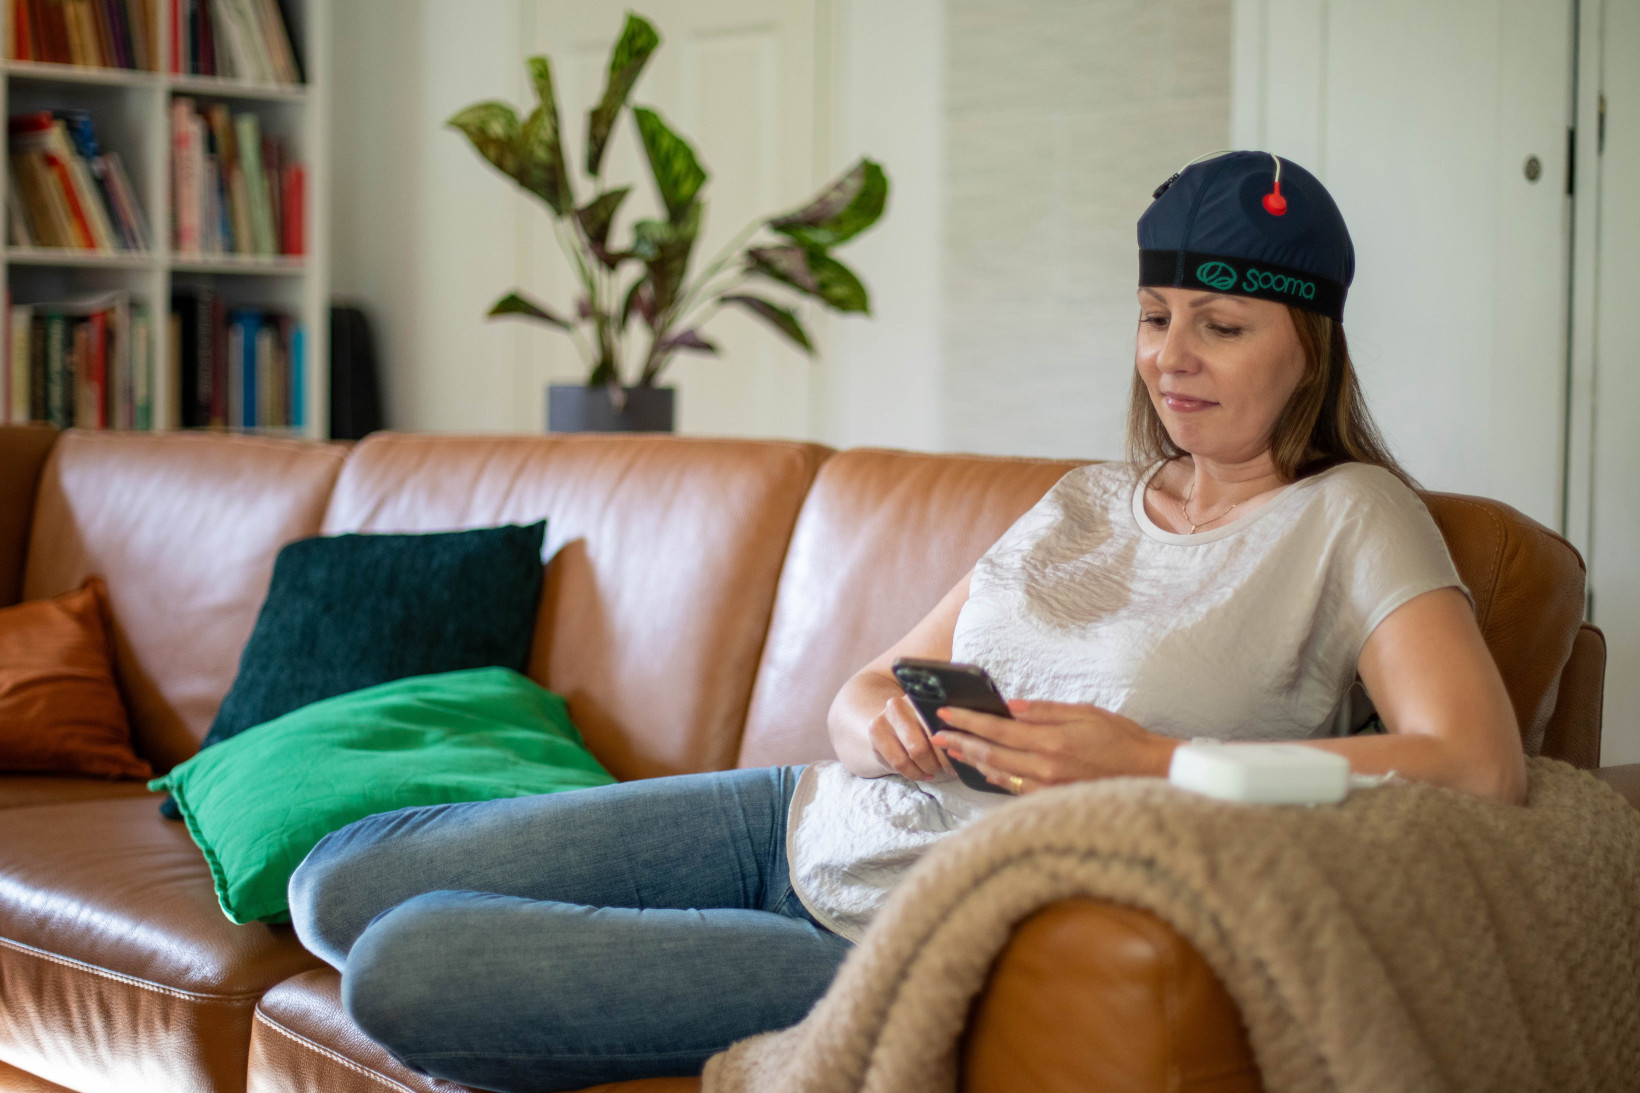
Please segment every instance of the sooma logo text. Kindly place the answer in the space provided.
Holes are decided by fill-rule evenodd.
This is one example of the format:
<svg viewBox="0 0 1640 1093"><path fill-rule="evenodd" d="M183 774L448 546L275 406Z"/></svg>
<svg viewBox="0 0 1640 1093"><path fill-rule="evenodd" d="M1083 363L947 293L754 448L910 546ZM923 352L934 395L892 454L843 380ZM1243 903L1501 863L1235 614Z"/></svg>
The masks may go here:
<svg viewBox="0 0 1640 1093"><path fill-rule="evenodd" d="M1200 265L1196 272L1198 280L1212 289L1223 291L1235 285L1238 275L1236 270L1226 263L1219 261L1209 261Z"/></svg>
<svg viewBox="0 0 1640 1093"><path fill-rule="evenodd" d="M1314 283L1283 274L1260 271L1255 268L1249 268L1241 284L1243 291L1251 292L1262 289L1294 295L1309 300L1314 299L1315 289ZM1218 283L1213 283L1213 287L1219 288Z"/></svg>

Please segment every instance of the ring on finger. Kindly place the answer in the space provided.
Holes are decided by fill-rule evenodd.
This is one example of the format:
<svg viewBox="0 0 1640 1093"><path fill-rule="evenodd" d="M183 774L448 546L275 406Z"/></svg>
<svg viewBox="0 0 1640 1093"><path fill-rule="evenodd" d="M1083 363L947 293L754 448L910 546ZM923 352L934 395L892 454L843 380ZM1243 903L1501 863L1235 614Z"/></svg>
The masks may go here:
<svg viewBox="0 0 1640 1093"><path fill-rule="evenodd" d="M1018 775L1010 775L1007 779L1007 783L1011 790L1016 794L1021 793L1024 783L1024 779Z"/></svg>

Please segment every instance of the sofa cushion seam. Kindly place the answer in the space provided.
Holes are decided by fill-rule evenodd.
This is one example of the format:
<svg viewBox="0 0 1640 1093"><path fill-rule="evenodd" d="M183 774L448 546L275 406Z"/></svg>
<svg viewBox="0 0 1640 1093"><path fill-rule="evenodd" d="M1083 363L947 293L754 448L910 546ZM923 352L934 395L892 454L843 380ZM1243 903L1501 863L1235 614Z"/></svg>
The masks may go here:
<svg viewBox="0 0 1640 1093"><path fill-rule="evenodd" d="M25 955L153 992L192 1002L212 1004L241 1004L259 999L264 991L217 995L171 987L49 952L1 937L0 946Z"/></svg>
<svg viewBox="0 0 1640 1093"><path fill-rule="evenodd" d="M259 1008L255 1014L255 1019L298 1045L303 1046L357 1073L405 1093L414 1093L410 1088L386 1076L310 1039L280 1025Z"/></svg>

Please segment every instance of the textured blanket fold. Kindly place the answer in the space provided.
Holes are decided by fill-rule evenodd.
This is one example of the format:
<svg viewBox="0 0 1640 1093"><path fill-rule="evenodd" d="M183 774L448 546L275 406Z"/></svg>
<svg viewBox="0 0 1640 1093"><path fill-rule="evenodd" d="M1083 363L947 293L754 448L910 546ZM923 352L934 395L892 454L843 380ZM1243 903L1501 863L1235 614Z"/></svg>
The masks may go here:
<svg viewBox="0 0 1640 1093"><path fill-rule="evenodd" d="M1240 1007L1268 1090L1611 1090L1635 1088L1640 1072L1640 812L1595 779L1557 761L1533 759L1526 807L1507 806L1404 781L1356 792L1342 805L1315 808L1236 805L1198 797L1153 779L1121 779L1062 788L1024 798L940 843L907 877L809 1016L795 1027L740 1042L707 1063L706 1093L948 1092L957 1086L957 1042L972 1000L1017 923L1046 904L1075 895L1099 897L1146 908L1170 923L1203 954Z"/></svg>

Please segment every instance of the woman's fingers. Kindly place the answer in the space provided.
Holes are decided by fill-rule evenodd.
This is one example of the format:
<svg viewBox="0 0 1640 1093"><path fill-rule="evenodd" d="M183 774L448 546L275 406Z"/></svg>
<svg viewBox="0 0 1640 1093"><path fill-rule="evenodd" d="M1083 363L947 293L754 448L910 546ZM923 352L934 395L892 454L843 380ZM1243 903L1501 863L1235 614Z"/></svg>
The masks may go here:
<svg viewBox="0 0 1640 1093"><path fill-rule="evenodd" d="M991 783L1016 794L1030 793L1044 784L1024 775L1012 773L991 765L975 755L964 754L955 744L953 738L953 745L949 749L949 753L954 757L974 767ZM948 738L946 734L936 734L942 738Z"/></svg>
<svg viewBox="0 0 1640 1093"><path fill-rule="evenodd" d="M1029 749L1032 731L1029 723L971 710L956 708L941 708L937 713L941 720L953 728L1018 749Z"/></svg>
<svg viewBox="0 0 1640 1093"><path fill-rule="evenodd" d="M898 696L886 705L883 712L872 724L869 735L878 758L886 766L909 779L921 781L930 780L949 768L943 756L930 742L928 734L914 708L905 696Z"/></svg>
<svg viewBox="0 0 1640 1093"><path fill-rule="evenodd" d="M939 775L946 769L942 761L942 757L930 740L928 732L910 700L900 696L891 702L887 711L908 756L923 777L930 779Z"/></svg>
<svg viewBox="0 0 1640 1093"><path fill-rule="evenodd" d="M1046 757L1008 746L962 731L946 730L936 734L935 743L943 748L955 758L978 767L988 775L994 773L1000 775L1003 782L1010 776L1018 776L1041 784L1053 781L1050 762Z"/></svg>

